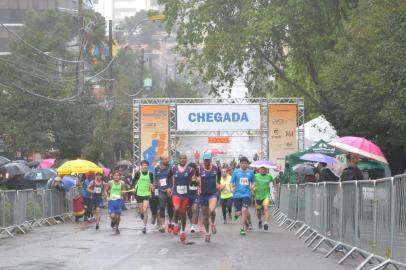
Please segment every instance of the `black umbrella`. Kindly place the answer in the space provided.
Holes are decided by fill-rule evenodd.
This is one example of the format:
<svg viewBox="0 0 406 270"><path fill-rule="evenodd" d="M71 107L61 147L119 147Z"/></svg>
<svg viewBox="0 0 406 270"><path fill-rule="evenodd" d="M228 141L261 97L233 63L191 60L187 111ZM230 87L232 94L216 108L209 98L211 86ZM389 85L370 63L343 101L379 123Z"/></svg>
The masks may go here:
<svg viewBox="0 0 406 270"><path fill-rule="evenodd" d="M32 161L30 161L27 163L27 167L28 166L31 168L37 167L40 163L40 161L36 160Z"/></svg>
<svg viewBox="0 0 406 270"><path fill-rule="evenodd" d="M57 174L54 170L50 169L33 169L29 172L28 172L24 175L24 179L29 181L48 180L57 176Z"/></svg>
<svg viewBox="0 0 406 270"><path fill-rule="evenodd" d="M12 178L16 176L23 175L26 173L31 171L31 169L26 165L22 163L18 163L13 162L6 164L1 167L0 168L0 174L1 174L7 179Z"/></svg>
<svg viewBox="0 0 406 270"><path fill-rule="evenodd" d="M3 156L0 156L0 166L1 166L10 162L11 161L7 158Z"/></svg>

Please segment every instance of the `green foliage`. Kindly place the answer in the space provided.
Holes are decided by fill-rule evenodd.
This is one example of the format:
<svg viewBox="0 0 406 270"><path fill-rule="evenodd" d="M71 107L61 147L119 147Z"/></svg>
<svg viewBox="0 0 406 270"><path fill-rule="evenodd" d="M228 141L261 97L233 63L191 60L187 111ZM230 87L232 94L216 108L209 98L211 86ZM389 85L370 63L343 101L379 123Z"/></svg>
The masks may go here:
<svg viewBox="0 0 406 270"><path fill-rule="evenodd" d="M203 1L159 0L165 7L167 30L177 30L177 50L185 59L183 71L197 70L204 80L212 84L212 92L217 93L226 87L230 88L238 77L243 77L251 96L304 96L307 119L323 113L335 126L340 135L355 135L364 136L374 140L381 146L389 159L394 173L402 172L406 167L403 157L406 153L405 128L405 67L406 59L404 46L406 34L405 15L405 1L365 0L314 0L308 1L294 0L252 1L251 0Z"/></svg>
<svg viewBox="0 0 406 270"><path fill-rule="evenodd" d="M322 73L322 80L324 81L329 98L329 102L324 104L322 108L328 120L332 122L341 135L350 134L367 137L377 142L383 149L390 162L393 172L403 172L406 165L403 158L405 151L406 117L404 113L406 109L406 52L405 48L406 36L406 3L402 1L390 1L378 0L376 1L361 1L359 6L349 17L334 49L329 54Z"/></svg>

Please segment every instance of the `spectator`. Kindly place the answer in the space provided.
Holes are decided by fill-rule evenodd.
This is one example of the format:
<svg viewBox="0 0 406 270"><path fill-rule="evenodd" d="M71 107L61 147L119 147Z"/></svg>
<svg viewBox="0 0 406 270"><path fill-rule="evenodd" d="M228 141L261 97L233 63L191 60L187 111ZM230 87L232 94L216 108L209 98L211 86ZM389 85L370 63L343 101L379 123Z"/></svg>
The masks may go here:
<svg viewBox="0 0 406 270"><path fill-rule="evenodd" d="M362 171L358 168L359 156L356 154L351 153L346 155L347 161L348 166L344 170L341 176L341 181L342 181L363 180L364 178Z"/></svg>
<svg viewBox="0 0 406 270"><path fill-rule="evenodd" d="M319 163L320 169L319 183L320 182L337 182L339 179L339 177L335 175L333 171L329 168L327 168L327 164L322 162Z"/></svg>
<svg viewBox="0 0 406 270"><path fill-rule="evenodd" d="M58 191L62 192L64 191L64 187L63 182L61 177L57 176L52 182L51 187L51 189L56 189Z"/></svg>

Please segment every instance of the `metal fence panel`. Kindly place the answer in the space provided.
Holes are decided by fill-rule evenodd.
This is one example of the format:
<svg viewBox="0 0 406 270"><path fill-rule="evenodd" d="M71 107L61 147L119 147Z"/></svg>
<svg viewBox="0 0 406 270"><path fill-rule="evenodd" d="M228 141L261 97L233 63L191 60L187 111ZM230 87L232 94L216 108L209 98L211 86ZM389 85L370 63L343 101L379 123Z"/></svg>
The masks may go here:
<svg viewBox="0 0 406 270"><path fill-rule="evenodd" d="M295 184L291 185L289 185L289 203L287 215L289 219L296 220L297 214L297 187L299 187Z"/></svg>
<svg viewBox="0 0 406 270"><path fill-rule="evenodd" d="M306 194L305 189L306 191L306 185L304 184L300 184L298 185L297 196L298 199L297 204L297 220L303 222L305 221L305 212L306 200L305 198Z"/></svg>
<svg viewBox="0 0 406 270"><path fill-rule="evenodd" d="M392 258L399 261L406 262L406 175L399 175L394 178L393 199L393 219L392 217L393 225L393 231Z"/></svg>
<svg viewBox="0 0 406 270"><path fill-rule="evenodd" d="M350 181L352 182L342 182L342 199L341 204L342 212L341 233L341 238L344 243L354 246L357 244L356 225L357 221L355 208L356 206L356 198L357 188L356 182Z"/></svg>
<svg viewBox="0 0 406 270"><path fill-rule="evenodd" d="M341 209L342 200L341 202L342 197L341 192L342 191L341 187L341 183L329 182L325 183L326 187L326 235L333 240L337 241L341 241L340 237L341 219L340 220L341 214Z"/></svg>

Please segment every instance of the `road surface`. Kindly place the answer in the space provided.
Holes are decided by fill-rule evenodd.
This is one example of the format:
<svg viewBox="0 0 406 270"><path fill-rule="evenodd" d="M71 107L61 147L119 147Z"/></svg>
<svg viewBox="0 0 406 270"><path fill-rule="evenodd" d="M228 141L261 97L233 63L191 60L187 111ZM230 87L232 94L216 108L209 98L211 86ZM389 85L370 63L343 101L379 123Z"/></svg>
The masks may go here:
<svg viewBox="0 0 406 270"><path fill-rule="evenodd" d="M297 239L293 232L283 231L272 223L268 232L258 230L256 219L254 219L254 230L243 237L239 235L239 226L235 223L223 224L219 211L217 217L218 233L212 237L212 243L205 243L203 238L188 235L187 244L181 244L177 237L172 235L159 233L153 225L148 226L149 231L145 236L141 232L141 222L134 208L124 212L120 235L115 235L109 226L107 215L103 213L100 231L95 231L94 224L86 225L82 222L75 223L71 222L48 227L37 228L26 235L0 240L0 269L95 269L99 270L120 269L144 270L151 269L173 270L212 269L293 269L310 270L325 269L334 270L353 269L355 264L337 265L338 254L333 254L331 258L325 259L322 252L313 253L302 241Z"/></svg>

